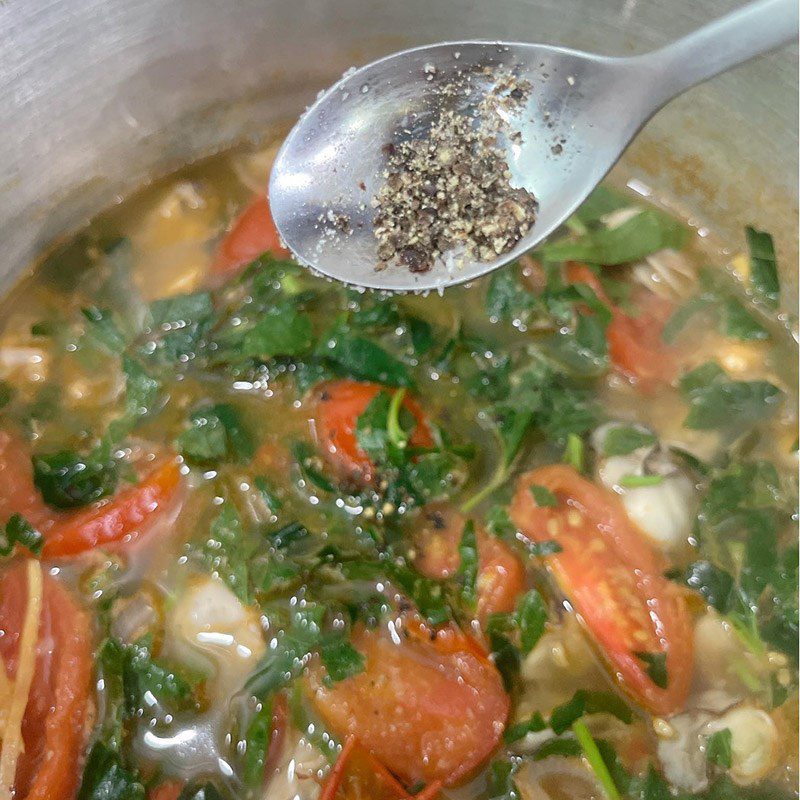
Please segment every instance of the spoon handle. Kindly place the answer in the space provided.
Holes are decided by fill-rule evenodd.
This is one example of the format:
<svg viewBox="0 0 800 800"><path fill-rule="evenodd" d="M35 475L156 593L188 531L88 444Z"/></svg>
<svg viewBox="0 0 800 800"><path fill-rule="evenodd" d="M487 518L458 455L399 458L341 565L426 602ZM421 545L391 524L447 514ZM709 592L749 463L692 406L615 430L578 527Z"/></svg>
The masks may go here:
<svg viewBox="0 0 800 800"><path fill-rule="evenodd" d="M757 0L702 27L688 35L662 48L639 57L641 66L648 68L659 79L659 106L690 88L724 71L784 45L798 41L798 0Z"/></svg>

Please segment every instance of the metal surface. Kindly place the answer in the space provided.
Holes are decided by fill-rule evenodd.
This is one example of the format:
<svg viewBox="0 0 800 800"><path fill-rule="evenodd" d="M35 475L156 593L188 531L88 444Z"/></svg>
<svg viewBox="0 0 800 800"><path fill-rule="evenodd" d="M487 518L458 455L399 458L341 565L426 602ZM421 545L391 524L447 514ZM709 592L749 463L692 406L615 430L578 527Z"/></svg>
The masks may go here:
<svg viewBox="0 0 800 800"><path fill-rule="evenodd" d="M796 40L798 23L797 0L760 0L732 13L659 50L631 58L611 58L536 44L476 42L449 42L399 52L345 75L306 111L286 139L276 159L269 184L270 205L281 236L300 261L327 276L359 286L388 290L429 290L476 279L518 258L558 228L614 165L637 131L663 104L689 88L743 62ZM533 87L527 102L517 111L504 114L509 130L521 133L520 139L499 139L512 174L512 185L525 188L536 196L540 208L534 225L515 247L493 261L469 261L455 266L440 257L427 273L413 273L399 263L378 271L377 241L373 233L371 199L377 194L387 165L384 144L396 141L401 130L415 129L411 135L424 137L430 121L453 106L453 95L440 89L464 75L471 76L467 93L456 102L465 111L476 108L497 83L494 76L512 74ZM335 221L341 214L350 222L346 233L338 230Z"/></svg>
<svg viewBox="0 0 800 800"><path fill-rule="evenodd" d="M5 0L0 8L0 288L5 288L42 250L145 181L238 140L257 135L273 121L293 118L343 71L402 48L450 39L494 39L540 41L604 53L629 54L654 49L741 4L735 0L498 0L492 3L464 0L136 0ZM669 201L696 225L708 225L731 249L742 246L742 224L752 223L777 232L780 263L792 273L796 266L797 156L797 52L793 48L758 60L682 96L652 120L629 150L616 175L623 180L632 177L649 186L655 199Z"/></svg>

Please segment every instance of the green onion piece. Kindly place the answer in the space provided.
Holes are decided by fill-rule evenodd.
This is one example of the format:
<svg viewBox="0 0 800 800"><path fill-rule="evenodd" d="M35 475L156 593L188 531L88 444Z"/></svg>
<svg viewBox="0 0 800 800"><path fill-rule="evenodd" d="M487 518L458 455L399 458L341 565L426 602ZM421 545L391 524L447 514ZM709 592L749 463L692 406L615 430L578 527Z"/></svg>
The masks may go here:
<svg viewBox="0 0 800 800"><path fill-rule="evenodd" d="M584 721L579 719L572 723L572 730L581 746L588 762L609 800L621 800L620 795L596 744L589 730Z"/></svg>
<svg viewBox="0 0 800 800"><path fill-rule="evenodd" d="M620 486L627 488L635 488L660 485L663 481L663 475L636 475L630 474L622 477L619 482Z"/></svg>
<svg viewBox="0 0 800 800"><path fill-rule="evenodd" d="M584 466L584 444L582 438L573 433L569 433L567 439L566 445L563 458L564 462L574 467L579 472L583 472Z"/></svg>
<svg viewBox="0 0 800 800"><path fill-rule="evenodd" d="M406 448L408 436L401 426L399 419L401 407L407 391L404 387L394 393L391 400L388 412L387 421L387 432L389 439L393 445L400 449Z"/></svg>

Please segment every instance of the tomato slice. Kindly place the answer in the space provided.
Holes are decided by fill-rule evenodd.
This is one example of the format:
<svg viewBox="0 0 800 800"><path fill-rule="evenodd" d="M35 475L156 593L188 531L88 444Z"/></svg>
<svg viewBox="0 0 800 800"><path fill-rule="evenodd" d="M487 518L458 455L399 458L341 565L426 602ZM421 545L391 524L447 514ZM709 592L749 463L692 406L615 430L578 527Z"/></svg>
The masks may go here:
<svg viewBox="0 0 800 800"><path fill-rule="evenodd" d="M548 568L606 657L621 687L644 707L657 714L671 714L684 705L691 683L693 658L692 629L688 610L677 588L663 577L664 562L630 520L617 497L587 480L568 465L554 465L530 471L520 477L511 506L511 518L520 531L533 542L553 540L561 546L561 552L547 557ZM658 686L647 672L648 665L637 654L665 655L668 680L665 688ZM530 489L532 485L543 486L556 496L556 507L538 507Z"/></svg>
<svg viewBox="0 0 800 800"><path fill-rule="evenodd" d="M375 479L375 467L368 456L357 444L356 429L358 418L378 393L387 388L377 383L365 383L345 379L323 383L314 390L316 434L322 454L340 476L360 484L369 484ZM413 398L405 396L402 406L413 415L416 425L410 436L409 446L419 448L431 448L434 444L433 437L422 408Z"/></svg>
<svg viewBox="0 0 800 800"><path fill-rule="evenodd" d="M148 792L148 800L177 800L181 793L184 787L183 782L171 780L160 784Z"/></svg>
<svg viewBox="0 0 800 800"><path fill-rule="evenodd" d="M323 787L319 800L361 800L365 798L372 800L410 800L411 796L399 782L360 744L354 736L349 736Z"/></svg>
<svg viewBox="0 0 800 800"><path fill-rule="evenodd" d="M513 611L518 598L525 591L525 573L523 564L511 548L503 542L491 536L480 526L476 526L476 538L478 550L479 568L477 580L477 604L476 617L484 625L492 613ZM422 513L422 524L414 537L416 553L415 566L421 573L434 580L444 580L450 577L458 570L460 563L459 547L467 519L454 508L442 502L426 506Z"/></svg>
<svg viewBox="0 0 800 800"><path fill-rule="evenodd" d="M41 555L48 558L78 555L94 547L127 544L140 539L161 515L172 506L179 496L181 477L178 462L174 459L161 461L138 483L117 493L114 497L99 502L85 509L66 512L51 508L43 500L34 483L30 453L24 442L18 437L6 431L0 431L0 522L4 523L14 513L20 513L43 534L45 541Z"/></svg>
<svg viewBox="0 0 800 800"><path fill-rule="evenodd" d="M583 283L589 285L597 295L611 309L612 317L606 332L610 358L615 367L646 392L651 391L660 384L671 382L677 374L678 364L675 350L664 342L662 337L664 326L672 311L672 306L668 301L645 289L632 300L638 311L636 316L629 315L610 302L598 278L587 265L570 261L567 266L567 277L573 283Z"/></svg>
<svg viewBox="0 0 800 800"><path fill-rule="evenodd" d="M471 773L488 758L499 742L509 712L509 701L496 668L475 642L455 627L439 632L429 629L414 616L407 614L376 629L357 628L353 635L353 646L365 656L365 671L337 683L326 686L324 668L317 662L311 666L307 680L313 701L322 717L341 737L356 737L377 760L407 785L440 781L449 786Z"/></svg>
<svg viewBox="0 0 800 800"><path fill-rule="evenodd" d="M78 605L68 590L57 579L44 572L43 577L43 595L34 676L22 725L24 748L17 764L15 779L15 795L26 800L67 800L74 796L80 774L78 767L88 731L87 721L92 669L90 622L88 616ZM13 679L17 670L21 632L28 596L25 561L18 561L3 573L0 579L0 650L8 678Z"/></svg>
<svg viewBox="0 0 800 800"><path fill-rule="evenodd" d="M258 257L267 252L284 257L290 252L281 245L280 238L272 217L268 200L265 195L257 195L235 220L230 230L220 244L211 268L212 275L226 279L238 273L242 267L248 264Z"/></svg>
<svg viewBox="0 0 800 800"><path fill-rule="evenodd" d="M76 555L98 546L130 543L141 537L152 523L157 514L164 511L177 495L181 480L179 466L176 460L172 459L159 464L137 484L121 491L106 503L60 517L54 524L43 532L45 539L42 555L47 558Z"/></svg>

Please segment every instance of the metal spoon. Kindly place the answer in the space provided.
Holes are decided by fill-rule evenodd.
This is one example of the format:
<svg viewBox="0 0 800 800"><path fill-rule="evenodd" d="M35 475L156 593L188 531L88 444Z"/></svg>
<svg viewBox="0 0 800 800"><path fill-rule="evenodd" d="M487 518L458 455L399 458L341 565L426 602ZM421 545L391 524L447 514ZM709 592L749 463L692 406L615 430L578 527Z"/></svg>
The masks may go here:
<svg viewBox="0 0 800 800"><path fill-rule="evenodd" d="M760 0L723 17L662 49L632 57L607 57L539 44L468 41L441 43L396 53L349 73L320 96L298 121L281 147L273 166L269 187L271 209L280 235L300 262L325 275L357 286L399 291L434 289L472 280L509 263L541 242L568 218L608 172L646 121L671 99L695 85L763 53L798 39L798 0ZM534 85L527 101L509 124L521 133L521 141L503 144L514 184L532 191L539 203L538 217L527 235L495 261L466 263L453 271L440 264L419 275L395 265L380 271L370 203L380 187L386 156L382 149L398 130L430 117L442 95L435 92L435 84L485 66L511 70ZM490 77L471 82L474 106L492 86Z"/></svg>

